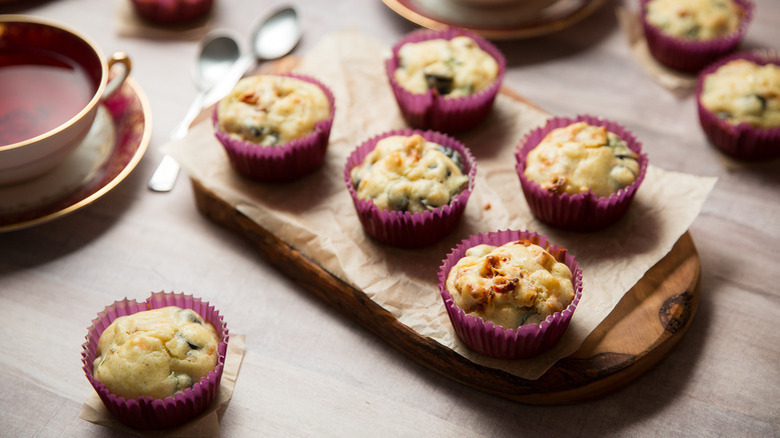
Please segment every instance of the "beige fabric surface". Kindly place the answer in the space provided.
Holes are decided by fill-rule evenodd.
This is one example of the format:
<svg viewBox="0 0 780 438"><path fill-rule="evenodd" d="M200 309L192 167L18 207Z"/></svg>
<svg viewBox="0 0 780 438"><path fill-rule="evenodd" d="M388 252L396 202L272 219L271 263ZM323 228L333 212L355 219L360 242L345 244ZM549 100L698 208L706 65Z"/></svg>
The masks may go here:
<svg viewBox="0 0 780 438"><path fill-rule="evenodd" d="M234 173L221 146L214 137L209 121L196 125L184 139L168 145L168 152L182 164L187 173L250 218L320 264L329 272L360 290L422 336L430 337L474 362L500 369L527 379L537 379L558 360L577 350L587 335L607 316L624 294L668 251L694 220L716 179L668 172L651 165L626 219L609 229L591 234L567 233L548 227L533 218L525 203L514 168L513 148L526 131L543 123L549 115L509 97L500 94L490 118L476 129L458 137L473 151L478 163L475 188L459 228L445 240L424 249L404 250L379 245L364 235L343 180L343 168L346 157L362 139L404 125L385 79L382 60L388 49L366 36L352 30L327 36L304 57L297 71L315 76L331 88L336 98L336 115L325 166L315 174L288 185L267 185L254 183ZM458 241L472 234L502 229L526 229L548 235L553 242L568 248L584 269L584 296L565 335L553 349L535 358L511 361L493 359L474 353L457 338L446 314L437 287L437 272L443 258Z"/></svg>

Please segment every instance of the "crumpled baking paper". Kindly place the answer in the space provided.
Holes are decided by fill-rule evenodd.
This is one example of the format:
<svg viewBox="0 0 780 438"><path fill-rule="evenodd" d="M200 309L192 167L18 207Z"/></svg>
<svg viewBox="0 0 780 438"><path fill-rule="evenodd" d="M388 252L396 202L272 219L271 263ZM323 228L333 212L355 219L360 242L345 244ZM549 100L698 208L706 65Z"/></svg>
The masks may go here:
<svg viewBox="0 0 780 438"><path fill-rule="evenodd" d="M326 36L301 58L295 72L312 75L331 88L336 98L336 114L326 160L321 170L298 181L283 185L269 185L252 182L233 171L208 121L194 125L185 138L167 144L164 150L178 160L189 176L241 212L340 279L357 288L413 330L453 350L477 364L499 369L526 379L537 379L558 360L574 352L645 272L665 256L696 218L716 179L666 171L651 165L627 215L622 221L603 231L587 234L559 231L535 220L528 209L515 170L514 148L527 131L544 123L549 115L507 91L500 93L490 117L478 127L457 137L472 151L478 162L475 187L459 227L443 241L423 249L405 250L387 247L372 241L362 230L343 179L346 157L362 140L390 129L405 127L384 74L383 60L390 48L357 31L344 31ZM444 257L459 241L472 234L503 229L525 229L549 236L552 242L565 247L577 258L584 273L583 298L564 337L553 349L537 357L524 360L494 360L471 351L457 337L446 314L437 285L438 270ZM652 163L652 145L646 145Z"/></svg>

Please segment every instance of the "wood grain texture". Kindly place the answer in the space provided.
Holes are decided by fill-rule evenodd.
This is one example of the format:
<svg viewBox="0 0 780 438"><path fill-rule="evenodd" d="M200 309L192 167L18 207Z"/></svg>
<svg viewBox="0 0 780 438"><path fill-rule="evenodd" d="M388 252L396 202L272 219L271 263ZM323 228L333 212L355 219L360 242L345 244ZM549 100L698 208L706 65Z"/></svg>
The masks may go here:
<svg viewBox="0 0 780 438"><path fill-rule="evenodd" d="M382 339L413 360L423 366L470 387L510 399L531 404L561 404L591 399L619 389L657 364L679 340L689 325L699 302L700 261L692 239L688 233L682 236L669 254L646 273L618 304L614 310L584 342L578 351L557 363L538 380L526 380L502 371L475 363L430 338L422 336L397 320L392 314L370 299L366 294L343 281L235 209L196 180L191 179L197 209L213 221L237 233L248 241L266 261L304 288Z"/></svg>

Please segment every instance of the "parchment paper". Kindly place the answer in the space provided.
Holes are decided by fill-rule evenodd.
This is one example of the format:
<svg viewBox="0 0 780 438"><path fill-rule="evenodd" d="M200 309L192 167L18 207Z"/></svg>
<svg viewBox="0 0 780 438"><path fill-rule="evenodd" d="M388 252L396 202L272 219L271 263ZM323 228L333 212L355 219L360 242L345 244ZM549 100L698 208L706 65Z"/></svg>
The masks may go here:
<svg viewBox="0 0 780 438"><path fill-rule="evenodd" d="M692 93L695 89L697 84L697 75L676 71L661 64L651 55L645 38L640 16L638 11L630 10L624 7L618 7L616 12L619 24L628 41L631 51L631 55L646 73L662 86L678 94Z"/></svg>
<svg viewBox="0 0 780 438"><path fill-rule="evenodd" d="M240 334L230 334L223 372L220 382L220 386L215 398L206 410L194 419L180 426L168 429L154 431L144 431L128 427L116 419L106 408L97 394L93 392L85 402L80 413L79 417L90 422L115 429L137 434L141 436L167 438L173 437L200 438L219 437L219 417L226 408L232 396L245 349L245 336Z"/></svg>
<svg viewBox="0 0 780 438"><path fill-rule="evenodd" d="M365 292L369 297L421 335L428 336L478 364L498 368L526 379L536 379L558 360L576 351L589 333L607 316L621 298L656 262L663 258L695 219L716 179L669 172L651 166L628 214L620 223L598 233L580 234L558 231L535 220L527 207L514 167L514 148L526 131L543 123L550 116L531 106L500 93L490 117L476 129L458 136L478 159L475 188L458 229L443 241L424 249L404 250L379 245L364 234L342 177L347 156L362 140L387 130L405 126L384 75L383 60L390 49L358 31L345 31L324 37L302 60L296 72L313 75L331 88L336 98L336 114L325 165L314 174L288 185L265 185L246 180L233 171L208 121L195 125L184 139L167 144L165 150L180 162L186 172L218 196L347 283ZM458 340L444 309L437 286L437 273L443 259L453 246L471 234L502 229L529 229L549 236L553 242L568 248L580 263L584 273L584 296L563 339L550 351L532 359L512 361L491 359L473 352Z"/></svg>

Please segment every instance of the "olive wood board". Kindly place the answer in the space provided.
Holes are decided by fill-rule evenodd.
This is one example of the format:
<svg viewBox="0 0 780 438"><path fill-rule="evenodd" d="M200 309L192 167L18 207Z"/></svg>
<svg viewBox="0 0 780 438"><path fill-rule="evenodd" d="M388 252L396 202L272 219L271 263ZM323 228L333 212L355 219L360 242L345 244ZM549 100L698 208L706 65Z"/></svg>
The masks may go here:
<svg viewBox="0 0 780 438"><path fill-rule="evenodd" d="M322 267L317 260L310 258L240 212L196 179L191 179L196 206L203 215L247 240L261 255L263 259L302 287L379 337L417 363L446 377L478 390L528 404L548 405L573 403L596 398L618 390L650 369L667 356L688 328L698 306L700 295L700 259L690 233L683 234L667 255L658 262L626 293L613 310L584 341L577 351L557 362L537 380L524 379L504 371L475 363L451 349L428 337L423 336L404 324L360 290L350 285ZM290 57L270 66L272 71L288 71L297 63ZM510 89L503 87L501 93L530 105L539 108ZM209 111L204 111L197 120L202 120Z"/></svg>
<svg viewBox="0 0 780 438"><path fill-rule="evenodd" d="M555 364L538 380L526 380L503 371L477 364L436 341L421 335L399 321L389 312L373 301L362 291L348 284L234 208L205 187L197 179L191 179L196 205L200 212L215 222L237 233L259 251L263 259L301 286L423 366L468 386L510 399L531 404L557 404L577 402L598 397L619 389L651 368L667 355L688 328L699 302L700 260L690 233L686 232L676 243L670 252L647 272L625 295L610 314L584 341L579 350Z"/></svg>

